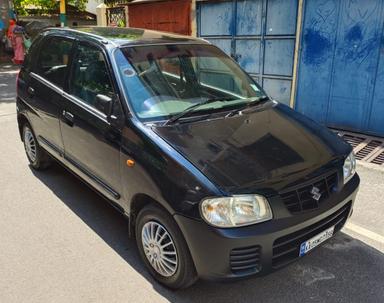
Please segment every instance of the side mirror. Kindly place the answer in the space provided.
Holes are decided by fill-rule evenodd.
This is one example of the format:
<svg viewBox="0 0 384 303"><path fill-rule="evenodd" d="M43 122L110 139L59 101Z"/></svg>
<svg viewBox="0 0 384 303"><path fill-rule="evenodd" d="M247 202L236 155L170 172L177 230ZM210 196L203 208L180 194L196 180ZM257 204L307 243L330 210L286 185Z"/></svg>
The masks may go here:
<svg viewBox="0 0 384 303"><path fill-rule="evenodd" d="M95 107L109 117L110 116L112 112L113 102L112 98L105 95L99 94L97 96L96 94Z"/></svg>

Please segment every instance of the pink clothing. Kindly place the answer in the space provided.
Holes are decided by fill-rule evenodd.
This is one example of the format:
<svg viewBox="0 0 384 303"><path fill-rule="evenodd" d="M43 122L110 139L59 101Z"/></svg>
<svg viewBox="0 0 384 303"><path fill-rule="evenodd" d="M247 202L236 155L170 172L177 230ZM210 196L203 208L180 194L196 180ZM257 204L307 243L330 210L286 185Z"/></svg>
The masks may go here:
<svg viewBox="0 0 384 303"><path fill-rule="evenodd" d="M24 61L24 43L23 36L19 34L15 34L13 35L14 45L14 57L13 59L15 63L20 64Z"/></svg>

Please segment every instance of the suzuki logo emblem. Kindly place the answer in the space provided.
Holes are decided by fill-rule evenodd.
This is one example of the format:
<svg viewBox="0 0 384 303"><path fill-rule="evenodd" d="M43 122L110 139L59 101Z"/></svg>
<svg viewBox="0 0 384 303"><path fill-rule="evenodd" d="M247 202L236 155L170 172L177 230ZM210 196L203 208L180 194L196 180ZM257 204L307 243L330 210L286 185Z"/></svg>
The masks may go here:
<svg viewBox="0 0 384 303"><path fill-rule="evenodd" d="M318 188L314 186L311 190L310 193L312 194L312 198L317 201L319 201L321 197L321 194L319 188Z"/></svg>

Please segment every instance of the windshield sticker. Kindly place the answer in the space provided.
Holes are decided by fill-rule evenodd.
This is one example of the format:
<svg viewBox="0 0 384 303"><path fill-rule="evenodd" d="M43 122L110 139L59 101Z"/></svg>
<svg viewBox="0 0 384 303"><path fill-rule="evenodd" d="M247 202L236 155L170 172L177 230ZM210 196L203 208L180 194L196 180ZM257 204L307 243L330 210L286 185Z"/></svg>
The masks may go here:
<svg viewBox="0 0 384 303"><path fill-rule="evenodd" d="M136 75L136 72L131 68L127 68L123 70L123 72L124 76L128 77L132 77Z"/></svg>

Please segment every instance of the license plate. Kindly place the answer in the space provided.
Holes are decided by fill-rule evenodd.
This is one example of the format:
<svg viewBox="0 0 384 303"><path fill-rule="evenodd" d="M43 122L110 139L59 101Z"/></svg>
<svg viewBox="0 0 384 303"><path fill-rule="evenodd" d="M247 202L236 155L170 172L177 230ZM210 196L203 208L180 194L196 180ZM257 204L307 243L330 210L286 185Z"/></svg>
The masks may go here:
<svg viewBox="0 0 384 303"><path fill-rule="evenodd" d="M304 242L300 245L300 251L299 256L303 256L304 255L309 251L323 242L328 239L331 238L334 232L334 225L326 230L308 240Z"/></svg>

